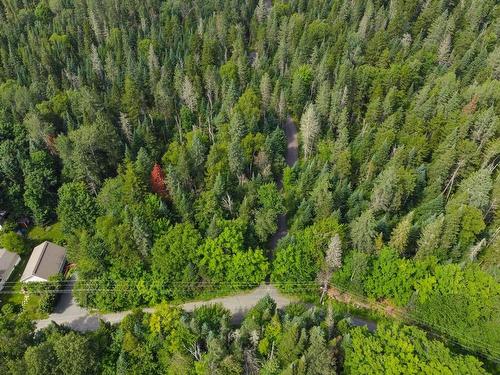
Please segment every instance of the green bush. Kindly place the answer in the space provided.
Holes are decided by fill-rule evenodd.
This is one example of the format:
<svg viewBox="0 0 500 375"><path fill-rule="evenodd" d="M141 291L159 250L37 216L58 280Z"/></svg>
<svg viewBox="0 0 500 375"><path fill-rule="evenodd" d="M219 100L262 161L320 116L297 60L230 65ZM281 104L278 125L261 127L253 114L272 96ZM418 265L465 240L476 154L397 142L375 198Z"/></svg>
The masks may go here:
<svg viewBox="0 0 500 375"><path fill-rule="evenodd" d="M9 251L14 252L18 254L24 254L29 251L30 247L26 240L20 235L16 233L11 231L0 235L0 247L7 249Z"/></svg>

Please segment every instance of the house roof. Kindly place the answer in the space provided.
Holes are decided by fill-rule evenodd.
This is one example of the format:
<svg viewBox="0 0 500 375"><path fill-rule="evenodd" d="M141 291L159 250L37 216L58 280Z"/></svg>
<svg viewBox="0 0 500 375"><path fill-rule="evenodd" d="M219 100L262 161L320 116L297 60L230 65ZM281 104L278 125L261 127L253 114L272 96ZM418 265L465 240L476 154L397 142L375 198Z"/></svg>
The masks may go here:
<svg viewBox="0 0 500 375"><path fill-rule="evenodd" d="M18 254L8 251L5 249L0 249L0 280L4 279L4 275L9 275L11 271L19 260L20 258Z"/></svg>
<svg viewBox="0 0 500 375"><path fill-rule="evenodd" d="M62 247L47 241L45 241L33 249L32 253L21 278L21 281L25 281L31 277L36 276L42 279L47 280L51 276L60 272L65 261L66 249Z"/></svg>

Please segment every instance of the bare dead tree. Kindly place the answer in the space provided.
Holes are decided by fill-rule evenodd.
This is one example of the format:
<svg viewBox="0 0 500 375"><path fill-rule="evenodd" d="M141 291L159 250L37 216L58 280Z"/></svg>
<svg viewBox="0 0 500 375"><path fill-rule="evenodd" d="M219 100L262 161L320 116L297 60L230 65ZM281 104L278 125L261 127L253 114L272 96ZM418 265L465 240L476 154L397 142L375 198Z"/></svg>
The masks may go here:
<svg viewBox="0 0 500 375"><path fill-rule="evenodd" d="M324 264L317 277L317 280L321 286L321 294L320 303L324 303L323 302L324 297L328 290L328 286L331 278L335 269L340 268L342 264L342 254L341 241L339 235L335 234L331 239L326 252L325 256L325 260Z"/></svg>

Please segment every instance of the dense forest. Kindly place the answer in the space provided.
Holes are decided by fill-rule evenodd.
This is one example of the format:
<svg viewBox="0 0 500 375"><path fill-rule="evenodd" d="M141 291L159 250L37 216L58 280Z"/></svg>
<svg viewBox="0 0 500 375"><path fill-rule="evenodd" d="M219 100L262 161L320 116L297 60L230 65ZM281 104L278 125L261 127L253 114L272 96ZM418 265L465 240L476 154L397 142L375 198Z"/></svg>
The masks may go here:
<svg viewBox="0 0 500 375"><path fill-rule="evenodd" d="M335 325L332 309L308 308L301 304L290 305L283 311L278 311L273 300L265 297L250 311L240 326L232 328L228 319L229 311L218 305L204 306L189 314L163 304L151 315L138 310L131 314L117 327L102 324L98 331L82 334L54 325L34 335L31 322L7 309L0 316L0 334L7 337L6 346L0 345L0 355L6 359L0 363L2 374L55 375L129 374L208 375L222 374L305 375L328 375L342 371L348 374L464 374L471 375L488 373L477 359L469 355L455 355L439 341L429 340L424 332L414 327L402 327L395 324L381 325L374 334L361 327L350 328L344 320ZM6 350L8 345L16 347L16 351ZM345 362L341 361L345 352Z"/></svg>
<svg viewBox="0 0 500 375"><path fill-rule="evenodd" d="M500 176L500 5L494 0L293 0L289 1L183 0L2 0L0 4L0 210L7 210L11 222L28 215L38 227L60 222L70 262L77 264L79 304L103 310L120 310L254 285L269 280L289 293L303 292L306 285L333 285L406 309L411 316L477 352L500 359ZM139 356L161 357L158 338L147 317L136 315L111 334L79 339L97 347L112 340L109 363L132 367ZM195 368L224 365L238 369L247 350L258 350L248 342L233 348L222 325L210 330L214 346ZM304 344L277 365L293 362L306 373L315 350L323 350L332 337L315 329L320 320L302 317L294 329L304 332ZM344 366L356 374L360 346L366 339L375 346L387 346L394 329L402 339L427 340L417 331L389 327L368 339L362 331L354 331L345 351L352 354ZM285 165L286 140L283 125L289 116L299 128L300 159L292 168ZM58 357L57 330L40 339L36 348L16 357L36 356L37 349ZM281 214L286 214L289 231L273 250L269 244ZM177 351L167 347L168 359L162 366L195 366ZM7 231L0 238L3 247L20 251L19 239ZM130 354L137 343L149 347ZM435 354L448 350L436 344Z"/></svg>

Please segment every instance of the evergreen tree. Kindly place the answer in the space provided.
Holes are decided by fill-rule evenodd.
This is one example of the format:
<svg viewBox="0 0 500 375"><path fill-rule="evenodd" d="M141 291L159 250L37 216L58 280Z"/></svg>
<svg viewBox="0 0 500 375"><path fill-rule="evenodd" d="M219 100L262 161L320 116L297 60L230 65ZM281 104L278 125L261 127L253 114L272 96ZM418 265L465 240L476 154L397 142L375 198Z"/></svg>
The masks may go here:
<svg viewBox="0 0 500 375"><path fill-rule="evenodd" d="M369 252L373 251L373 241L375 237L375 222L372 211L366 210L356 219L351 223L350 232L351 237L354 247L359 250L366 252Z"/></svg>
<svg viewBox="0 0 500 375"><path fill-rule="evenodd" d="M422 231L421 235L418 241L418 250L416 255L419 259L427 256L434 255L439 257L440 253L439 249L444 222L444 216L440 215L424 227Z"/></svg>
<svg viewBox="0 0 500 375"><path fill-rule="evenodd" d="M322 329L319 327L313 327L310 332L309 342L309 346L305 355L306 365L306 374L326 375L335 372L334 366L332 365L331 354L328 350Z"/></svg>
<svg viewBox="0 0 500 375"><path fill-rule="evenodd" d="M301 118L300 127L303 145L304 159L309 159L314 150L316 141L320 131L320 125L317 116L315 108L313 104L309 104Z"/></svg>
<svg viewBox="0 0 500 375"><path fill-rule="evenodd" d="M412 227L413 212L411 212L403 218L392 231L390 240L389 245L390 246L401 254L404 254L407 247L408 242Z"/></svg>
<svg viewBox="0 0 500 375"><path fill-rule="evenodd" d="M25 187L24 198L25 205L30 209L37 224L45 224L53 217L56 204L56 194L57 178L54 172L53 160L48 153L41 151L36 151L31 154L31 158L25 169L25 179L24 183Z"/></svg>

